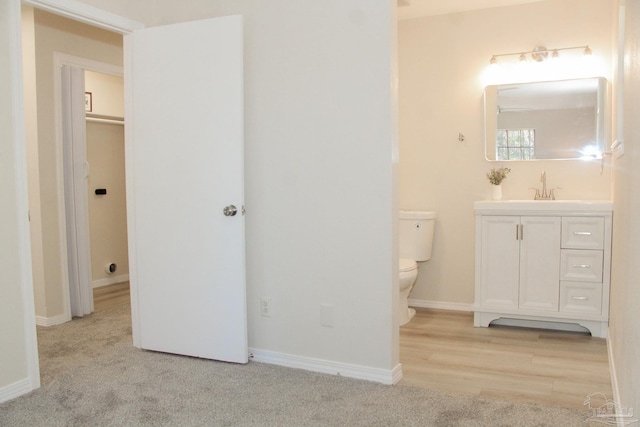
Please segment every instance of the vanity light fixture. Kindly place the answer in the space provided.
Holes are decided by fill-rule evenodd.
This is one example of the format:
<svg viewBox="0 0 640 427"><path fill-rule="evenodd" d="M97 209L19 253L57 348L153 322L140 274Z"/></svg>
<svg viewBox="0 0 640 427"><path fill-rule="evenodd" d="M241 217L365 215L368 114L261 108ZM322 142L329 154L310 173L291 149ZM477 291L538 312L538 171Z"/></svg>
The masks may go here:
<svg viewBox="0 0 640 427"><path fill-rule="evenodd" d="M527 55L530 55L531 59L537 62L541 62L545 60L551 55L551 59L559 59L559 51L570 50L583 49L583 54L586 56L590 56L593 52L587 44L583 46L579 46L559 48L549 49L543 46L536 46L532 51L495 54L491 56L490 64L497 64L498 60L498 57L519 55L519 62L527 62Z"/></svg>

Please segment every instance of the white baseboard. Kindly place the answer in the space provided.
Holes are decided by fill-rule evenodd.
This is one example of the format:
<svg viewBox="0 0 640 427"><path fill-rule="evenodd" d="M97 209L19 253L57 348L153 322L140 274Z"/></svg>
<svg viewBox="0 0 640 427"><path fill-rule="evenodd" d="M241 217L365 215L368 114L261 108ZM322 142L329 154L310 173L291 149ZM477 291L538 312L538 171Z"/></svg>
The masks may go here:
<svg viewBox="0 0 640 427"><path fill-rule="evenodd" d="M606 341L607 343L607 348L609 364L610 372L611 384L613 395L612 397L615 402L621 402L620 395L619 387L617 377L617 373L615 364L615 360L613 356L613 351L610 334Z"/></svg>
<svg viewBox="0 0 640 427"><path fill-rule="evenodd" d="M400 364L391 370L382 369L350 364L300 356L268 351L254 348L250 348L249 352L254 361L292 368L359 379L371 381L389 385L395 384L402 379L402 369Z"/></svg>
<svg viewBox="0 0 640 427"><path fill-rule="evenodd" d="M57 325L68 322L72 319L64 314L51 317L35 316L36 320L36 325L41 326L48 327Z"/></svg>
<svg viewBox="0 0 640 427"><path fill-rule="evenodd" d="M408 302L409 306L413 307L426 308L430 308L447 310L464 311L469 312L473 311L473 304L461 303L445 302L424 300L414 299L409 299Z"/></svg>
<svg viewBox="0 0 640 427"><path fill-rule="evenodd" d="M92 288L96 288L110 285L124 282L129 281L129 276L130 275L126 274L124 275L116 276L108 278L100 279L92 281Z"/></svg>
<svg viewBox="0 0 640 427"><path fill-rule="evenodd" d="M392 376L392 380L391 384L397 384L403 377L402 365L400 363L391 371Z"/></svg>
<svg viewBox="0 0 640 427"><path fill-rule="evenodd" d="M33 391L32 385L31 381L27 378L16 382L7 386L0 388L0 403L8 401Z"/></svg>

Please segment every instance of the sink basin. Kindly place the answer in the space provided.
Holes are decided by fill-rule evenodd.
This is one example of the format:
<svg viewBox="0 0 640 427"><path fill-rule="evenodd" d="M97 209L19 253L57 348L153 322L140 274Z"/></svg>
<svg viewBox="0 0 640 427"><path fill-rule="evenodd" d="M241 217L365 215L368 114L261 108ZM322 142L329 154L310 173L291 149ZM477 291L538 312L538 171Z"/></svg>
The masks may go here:
<svg viewBox="0 0 640 427"><path fill-rule="evenodd" d="M478 201L474 202L474 210L481 210L504 211L556 211L560 212L571 211L612 211L613 207L613 202L608 200L502 200L500 201Z"/></svg>

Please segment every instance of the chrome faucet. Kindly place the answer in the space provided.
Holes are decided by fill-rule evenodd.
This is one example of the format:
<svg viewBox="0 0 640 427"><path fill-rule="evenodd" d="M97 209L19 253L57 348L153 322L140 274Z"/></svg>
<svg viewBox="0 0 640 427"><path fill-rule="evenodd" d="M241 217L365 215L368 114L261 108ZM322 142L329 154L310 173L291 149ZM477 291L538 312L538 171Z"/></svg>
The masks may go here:
<svg viewBox="0 0 640 427"><path fill-rule="evenodd" d="M542 183L542 192L537 188L530 187L529 189L535 190L534 200L555 200L555 195L554 190L559 187L552 188L549 192L547 192L546 171L543 171L541 174L540 180Z"/></svg>

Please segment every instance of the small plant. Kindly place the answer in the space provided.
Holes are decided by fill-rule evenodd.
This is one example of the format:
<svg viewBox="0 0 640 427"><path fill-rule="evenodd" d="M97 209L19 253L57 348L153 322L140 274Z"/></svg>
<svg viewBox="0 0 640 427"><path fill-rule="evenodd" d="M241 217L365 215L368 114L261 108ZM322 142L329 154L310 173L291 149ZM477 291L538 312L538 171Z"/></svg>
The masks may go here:
<svg viewBox="0 0 640 427"><path fill-rule="evenodd" d="M487 177L492 185L500 185L502 181L506 178L507 174L512 170L509 168L503 167L497 168L499 169L492 168L490 172L487 173Z"/></svg>

